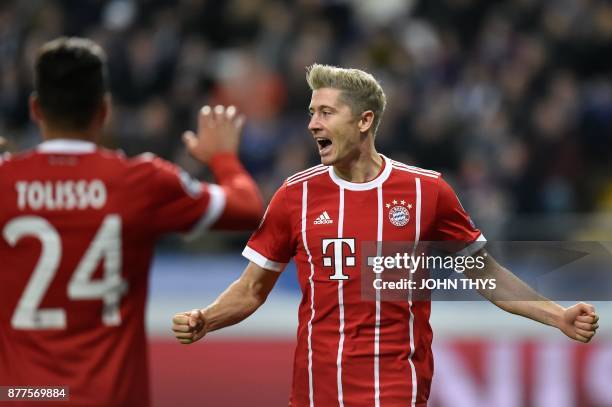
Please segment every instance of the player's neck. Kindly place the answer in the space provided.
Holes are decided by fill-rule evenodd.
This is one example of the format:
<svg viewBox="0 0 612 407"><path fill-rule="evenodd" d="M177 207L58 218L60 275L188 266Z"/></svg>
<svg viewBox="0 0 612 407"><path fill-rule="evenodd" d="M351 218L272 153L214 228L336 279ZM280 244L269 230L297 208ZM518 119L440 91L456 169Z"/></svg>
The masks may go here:
<svg viewBox="0 0 612 407"><path fill-rule="evenodd" d="M357 183L362 183L370 181L376 178L380 173L384 164L384 160L375 149L371 149L367 154L362 154L355 158L344 163L334 165L334 171L338 177L350 182Z"/></svg>
<svg viewBox="0 0 612 407"><path fill-rule="evenodd" d="M41 129L42 136L45 141L59 139L79 140L88 141L96 143L98 139L99 132L93 129L87 129L75 131L76 130L56 129L48 127Z"/></svg>

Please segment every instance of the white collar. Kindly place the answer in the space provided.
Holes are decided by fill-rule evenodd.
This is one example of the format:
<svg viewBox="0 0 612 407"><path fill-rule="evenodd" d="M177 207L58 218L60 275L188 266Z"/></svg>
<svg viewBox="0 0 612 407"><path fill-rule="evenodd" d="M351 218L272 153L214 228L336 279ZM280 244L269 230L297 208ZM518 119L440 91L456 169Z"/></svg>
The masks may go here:
<svg viewBox="0 0 612 407"><path fill-rule="evenodd" d="M385 167L381 174L380 174L375 178L367 182L361 183L356 183L344 180L337 175L334 170L333 166L329 166L329 174L333 182L339 186L345 189L356 191L363 191L372 189L377 187L383 183L387 180L392 170L392 164L390 160L384 155L380 154L383 159L385 163Z"/></svg>
<svg viewBox="0 0 612 407"><path fill-rule="evenodd" d="M51 139L53 140L48 140L41 143L37 146L36 150L41 153L70 153L75 154L90 153L96 151L96 144L90 141L73 139Z"/></svg>

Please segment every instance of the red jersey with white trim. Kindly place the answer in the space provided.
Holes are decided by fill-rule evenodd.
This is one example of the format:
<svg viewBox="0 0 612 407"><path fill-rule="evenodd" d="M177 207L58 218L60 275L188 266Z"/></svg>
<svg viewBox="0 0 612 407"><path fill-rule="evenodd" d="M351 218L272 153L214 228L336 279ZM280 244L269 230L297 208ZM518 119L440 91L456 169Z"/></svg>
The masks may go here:
<svg viewBox="0 0 612 407"><path fill-rule="evenodd" d="M299 310L299 320L290 406L423 406L427 403L433 371L432 332L429 322L430 301L399 302L362 300L360 266L362 262L361 243L367 241L460 241L468 243L467 249L473 253L484 245L484 237L473 225L450 186L435 172L405 165L384 157L384 169L375 179L365 183L352 183L341 179L333 172L333 167L317 166L288 178L273 197L260 228L253 234L242 255L266 269L280 271L293 257L297 266L298 279L303 295Z"/></svg>
<svg viewBox="0 0 612 407"><path fill-rule="evenodd" d="M96 148L94 144L82 141L53 140L41 144L36 150L0 160L0 332L0 386L69 386L71 405L140 406L149 404L148 367L144 320L149 268L156 240L166 232L188 232L213 225L224 211L226 195L219 185L200 183L172 164L148 153L129 160L118 152Z"/></svg>

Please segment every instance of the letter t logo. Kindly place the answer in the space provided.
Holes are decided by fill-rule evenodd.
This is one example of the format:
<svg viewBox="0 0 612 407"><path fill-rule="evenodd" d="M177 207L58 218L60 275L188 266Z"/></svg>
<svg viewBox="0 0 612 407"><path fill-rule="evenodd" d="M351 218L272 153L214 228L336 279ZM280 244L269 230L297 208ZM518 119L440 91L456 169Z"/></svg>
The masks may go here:
<svg viewBox="0 0 612 407"><path fill-rule="evenodd" d="M323 267L331 267L333 263L334 270L334 274L329 276L330 280L348 280L349 276L343 273L343 266L354 267L356 262L355 256L349 256L343 257L343 245L348 245L351 255L355 255L355 239L353 238L346 239L338 238L322 239L322 250L324 255L328 253L328 248L333 242L333 256L323 256Z"/></svg>

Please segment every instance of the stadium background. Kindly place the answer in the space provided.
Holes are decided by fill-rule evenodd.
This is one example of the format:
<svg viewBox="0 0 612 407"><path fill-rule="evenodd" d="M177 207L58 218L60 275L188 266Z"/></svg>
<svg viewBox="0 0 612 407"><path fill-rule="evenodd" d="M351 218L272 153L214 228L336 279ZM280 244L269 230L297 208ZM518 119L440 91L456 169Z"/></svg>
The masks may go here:
<svg viewBox="0 0 612 407"><path fill-rule="evenodd" d="M261 0L105 1L97 0L3 1L0 5L0 135L6 137L10 152L28 148L39 142L39 134L28 118L27 99L32 87L32 62L35 51L42 42L60 35L83 35L102 43L109 56L109 74L115 107L102 144L123 149L129 156L148 150L180 164L195 175L208 180L209 174L185 154L179 138L183 130L195 127L195 113L202 104L233 103L248 115L240 156L261 186L266 201L286 177L317 162L315 146L307 132L309 92L304 79L305 66L315 62L362 68L374 74L382 83L389 101L377 139L379 151L401 161L443 172L489 240L612 240L612 3L601 0L515 0L511 1L461 0L310 0L288 1ZM151 367L155 405L265 406L286 405L291 379L291 362L299 294L293 268L287 270L266 304L251 319L193 346L180 347L170 339L171 314L209 303L240 273L246 262L238 255L248 235L215 233L187 245L176 237L161 242L154 266L147 322L151 337ZM433 304L436 366L431 406L612 406L612 338L610 302L596 303L603 318L599 335L589 347L572 343L553 330L504 313L483 302L437 302Z"/></svg>

